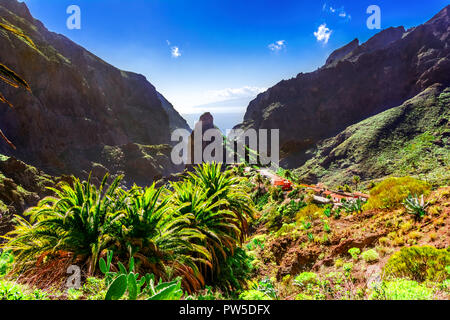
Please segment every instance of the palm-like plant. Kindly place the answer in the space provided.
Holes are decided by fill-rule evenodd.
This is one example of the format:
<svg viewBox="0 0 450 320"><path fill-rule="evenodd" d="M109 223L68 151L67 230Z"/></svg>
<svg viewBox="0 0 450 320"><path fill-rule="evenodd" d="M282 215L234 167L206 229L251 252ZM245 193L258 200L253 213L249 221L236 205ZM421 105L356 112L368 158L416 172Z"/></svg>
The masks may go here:
<svg viewBox="0 0 450 320"><path fill-rule="evenodd" d="M134 194L126 211L121 219L120 243L131 248L131 254L140 260L143 267L149 270L159 278L166 278L168 268L172 270L174 276L183 276L184 287L197 288L203 284L203 279L198 270L197 262L209 263L210 253L200 244L205 236L190 226L194 216L190 213L179 213L172 205L167 195L162 195L162 189L156 189L154 185Z"/></svg>
<svg viewBox="0 0 450 320"><path fill-rule="evenodd" d="M224 199L218 199L216 196L208 197L208 191L188 180L187 181L171 184L174 191L172 201L182 215L190 214L193 216L190 227L203 234L204 240L199 244L204 244L211 254L213 264L216 268L219 264L218 255L221 255L225 260L227 256L226 251L227 248L231 253L240 241L241 237L241 224L239 218L231 211L226 209L228 202Z"/></svg>
<svg viewBox="0 0 450 320"><path fill-rule="evenodd" d="M211 198L212 204L223 200L220 204L220 208L231 211L239 221L239 229L241 230L240 241L243 242L248 230L247 218L253 218L254 209L250 195L245 192L240 178L234 177L231 171L222 171L222 165L219 163L205 163L196 167L195 168L195 172L189 172L188 180L205 191L206 198Z"/></svg>
<svg viewBox="0 0 450 320"><path fill-rule="evenodd" d="M106 190L107 174L98 189L90 183L90 178L86 181L82 182L75 178L72 186L65 182L60 183L58 188L50 188L56 196L48 197L40 201L38 205L28 210L25 214L30 216L30 222L16 215L18 226L5 236L9 241L6 246L14 252L17 263L25 265L41 260L46 256L59 251L69 252L75 257L80 258L88 264L88 274L93 274L100 252L113 241L112 228L121 216L127 206L128 194L119 188L121 177L116 178Z"/></svg>

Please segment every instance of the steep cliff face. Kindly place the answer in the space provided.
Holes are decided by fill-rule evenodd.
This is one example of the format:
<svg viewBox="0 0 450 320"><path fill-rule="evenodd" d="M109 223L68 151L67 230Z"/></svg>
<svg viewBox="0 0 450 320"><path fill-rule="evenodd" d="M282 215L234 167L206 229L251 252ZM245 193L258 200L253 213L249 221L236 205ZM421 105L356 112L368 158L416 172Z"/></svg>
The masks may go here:
<svg viewBox="0 0 450 320"><path fill-rule="evenodd" d="M14 0L0 0L0 23L14 28L29 37L36 47L32 47L29 40L16 33L8 31L0 27L0 62L10 67L23 77L30 85L32 93L27 92L1 85L2 91L14 105L14 110L0 104L0 126L17 147L17 151L13 151L4 144L0 144L0 153L11 155L43 169L52 174L71 173L85 176L93 167L100 168L97 172L128 173L130 182L136 178L149 182L153 178L150 172L158 175L177 170L170 163L166 148L161 148L150 161L151 155L139 146L167 144L170 140L170 130L178 126L187 127L184 121L173 108L142 75L120 70L110 65L65 37L48 31L42 23L32 17L25 4ZM105 156L109 149L120 150L124 153L122 158L111 159ZM127 159L133 159L131 164L126 163ZM150 174L142 178L141 173ZM133 166L140 169L133 171Z"/></svg>
<svg viewBox="0 0 450 320"><path fill-rule="evenodd" d="M285 159L283 164L288 167L299 167L311 156L304 153L319 140L333 136L350 125L401 104L434 84L440 84L447 86L450 82L450 49L449 34L450 6L447 7L425 24L406 31L403 27L386 29L361 45L355 40L332 54L324 67L312 73L300 74L295 78L283 81L261 94L249 105L241 128L270 129L280 129L280 139L282 155Z"/></svg>
<svg viewBox="0 0 450 320"><path fill-rule="evenodd" d="M333 137L320 141L305 153L312 158L295 171L302 181L313 183L321 182L331 186L351 184L355 175L360 177L362 181L367 181L381 179L391 175L400 176L411 175L437 185L448 185L450 181L450 88L445 88L439 85L434 85L399 106L390 109L349 127Z"/></svg>

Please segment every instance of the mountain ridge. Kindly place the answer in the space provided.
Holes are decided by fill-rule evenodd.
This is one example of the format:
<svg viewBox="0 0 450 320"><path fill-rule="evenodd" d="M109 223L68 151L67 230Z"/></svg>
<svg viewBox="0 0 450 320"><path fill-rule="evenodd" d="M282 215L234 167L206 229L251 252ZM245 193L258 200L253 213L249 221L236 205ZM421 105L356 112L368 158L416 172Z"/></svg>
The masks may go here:
<svg viewBox="0 0 450 320"><path fill-rule="evenodd" d="M26 5L15 0L0 0L0 22L21 31L34 42L35 48L18 35L0 28L0 61L21 75L31 86L32 94L6 87L3 91L16 108L0 108L0 125L8 137L14 141L18 151L14 151L0 144L0 153L15 157L42 169L51 174L73 174L85 177L93 169L99 175L108 172L115 174L125 173L130 180L150 183L154 177L175 172L180 169L171 164L167 147L158 148L161 152L148 151L154 149L140 146L155 146L170 143L170 134L173 129L179 127L190 130L186 122L172 106L143 75L117 69L64 36L50 31L38 20L33 18ZM111 160L106 149L120 150L124 157Z"/></svg>
<svg viewBox="0 0 450 320"><path fill-rule="evenodd" d="M447 6L427 22L419 26L406 30L402 27L385 29L361 45L355 46L355 40L332 53L330 62L312 73L301 73L289 80L283 80L265 92L258 95L248 106L243 123L235 127L246 129L280 129L280 143L283 167L298 168L309 159L305 152L320 140L332 137L351 125L399 105L436 83L446 86L450 83L450 45L449 36L450 6ZM337 61L333 61L333 55L341 55Z"/></svg>

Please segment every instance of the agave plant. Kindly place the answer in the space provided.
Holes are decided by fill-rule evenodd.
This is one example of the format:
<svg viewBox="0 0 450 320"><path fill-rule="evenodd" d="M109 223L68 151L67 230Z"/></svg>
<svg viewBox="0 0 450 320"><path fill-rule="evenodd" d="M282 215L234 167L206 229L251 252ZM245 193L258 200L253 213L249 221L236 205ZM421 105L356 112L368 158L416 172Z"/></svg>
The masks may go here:
<svg viewBox="0 0 450 320"><path fill-rule="evenodd" d="M424 199L424 195L421 195L420 200L417 195L414 197L410 194L404 201L404 205L409 214L413 214L416 221L420 221L426 214L426 210L429 205L429 202L425 203Z"/></svg>
<svg viewBox="0 0 450 320"><path fill-rule="evenodd" d="M16 263L20 265L34 264L37 260L42 260L47 256L61 251L70 253L88 264L88 274L92 274L95 270L100 252L114 240L114 236L111 232L127 206L128 193L118 188L122 177L116 178L107 189L106 186L108 175L106 175L98 189L90 183L90 179L81 183L79 179L74 179L73 185L63 182L59 184L58 188L50 188L56 196L47 197L40 201L37 206L27 210L24 214L30 216L30 222L19 216L14 217L19 224L4 237L10 241L5 246L12 250L16 258Z"/></svg>

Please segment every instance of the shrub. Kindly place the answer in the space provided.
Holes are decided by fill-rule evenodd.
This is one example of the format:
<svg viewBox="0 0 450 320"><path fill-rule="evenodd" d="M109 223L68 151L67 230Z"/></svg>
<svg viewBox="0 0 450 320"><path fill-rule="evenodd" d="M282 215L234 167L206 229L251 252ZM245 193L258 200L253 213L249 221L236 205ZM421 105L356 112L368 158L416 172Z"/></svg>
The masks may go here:
<svg viewBox="0 0 450 320"><path fill-rule="evenodd" d="M406 278L420 282L427 280L437 282L441 282L450 276L446 272L446 266L450 265L450 249L439 249L429 246L412 246L414 247L403 248L391 256L384 268L384 273L385 277L389 277Z"/></svg>
<svg viewBox="0 0 450 320"><path fill-rule="evenodd" d="M239 299L242 300L270 300L268 296L266 296L263 292L256 290L245 290L247 291L243 291L239 296Z"/></svg>
<svg viewBox="0 0 450 320"><path fill-rule="evenodd" d="M39 289L32 290L25 286L15 283L8 281L0 281L0 301L5 300L48 300L47 294Z"/></svg>
<svg viewBox="0 0 450 320"><path fill-rule="evenodd" d="M379 287L375 287L370 297L371 300L431 300L433 297L433 290L429 288L414 281L402 279L397 280L388 282L383 282Z"/></svg>
<svg viewBox="0 0 450 320"><path fill-rule="evenodd" d="M358 260L359 256L359 255L361 252L362 251L358 248L352 248L348 250L348 252L352 257L354 260Z"/></svg>
<svg viewBox="0 0 450 320"><path fill-rule="evenodd" d="M297 221L301 221L307 218L311 220L313 220L321 215L323 211L324 210L314 204L309 204L301 209L297 214L296 217Z"/></svg>
<svg viewBox="0 0 450 320"><path fill-rule="evenodd" d="M13 254L9 251L2 251L0 254L0 277L8 273L11 269L14 259Z"/></svg>
<svg viewBox="0 0 450 320"><path fill-rule="evenodd" d="M362 253L362 255L361 255L365 262L370 263L371 263L375 262L379 260L379 256L375 249L371 249Z"/></svg>
<svg viewBox="0 0 450 320"><path fill-rule="evenodd" d="M309 284L310 284L314 285L318 283L319 280L317 274L310 272L304 272L295 277L294 281L294 285L295 284L301 287L305 287Z"/></svg>
<svg viewBox="0 0 450 320"><path fill-rule="evenodd" d="M387 208L391 209L400 207L406 197L411 194L421 194L428 195L432 187L428 183L409 177L397 178L393 177L385 180L375 186L370 192L370 196L371 196L366 204L363 208L364 210L375 209L383 209Z"/></svg>

